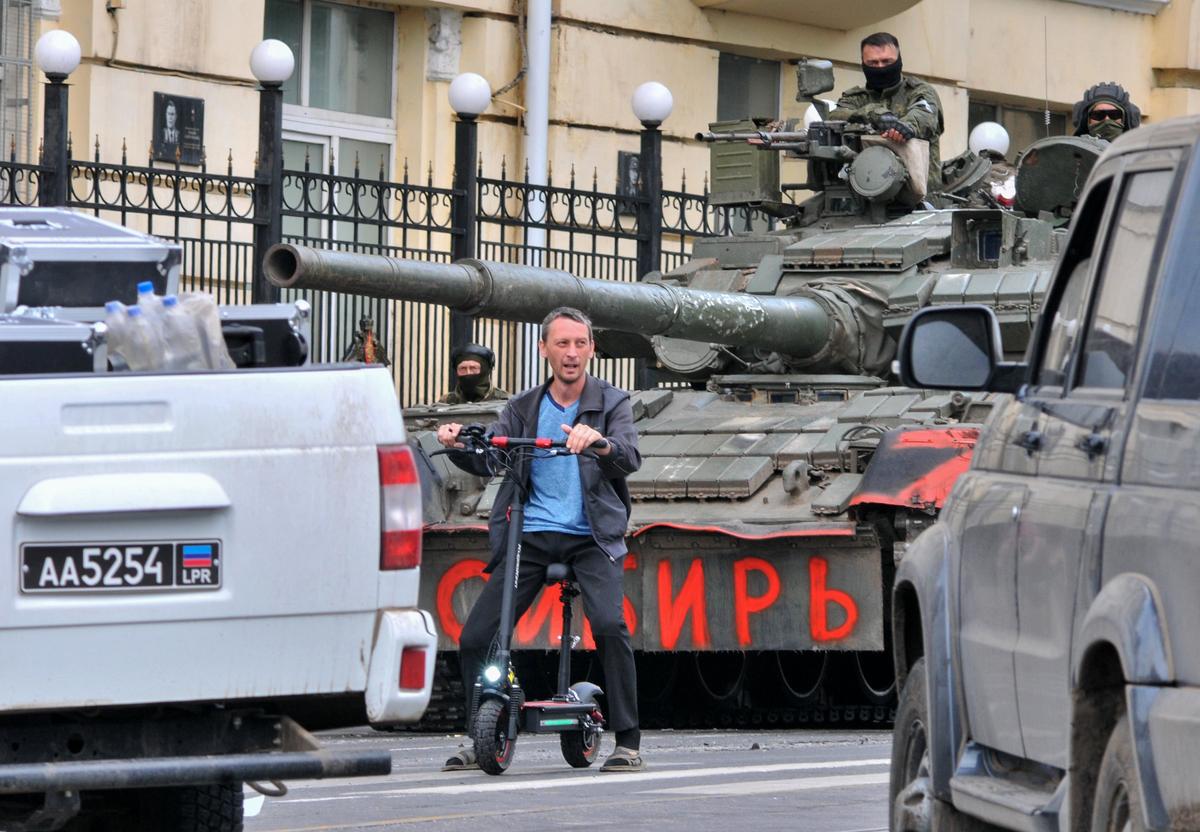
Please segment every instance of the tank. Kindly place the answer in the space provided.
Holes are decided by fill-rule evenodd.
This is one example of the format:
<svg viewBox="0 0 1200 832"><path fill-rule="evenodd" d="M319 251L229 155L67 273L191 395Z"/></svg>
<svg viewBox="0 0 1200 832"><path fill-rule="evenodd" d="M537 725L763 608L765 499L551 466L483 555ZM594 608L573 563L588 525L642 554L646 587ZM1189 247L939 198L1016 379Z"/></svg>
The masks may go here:
<svg viewBox="0 0 1200 832"><path fill-rule="evenodd" d="M591 316L603 355L644 358L668 385L632 393L644 466L627 481L634 501L628 534L625 608L638 658L641 717L645 727L780 724L886 724L894 714L888 589L895 566L914 537L933 522L957 476L968 466L977 435L993 404L992 397L897 387L891 366L900 331L916 309L932 304L983 303L999 315L1006 352L1023 354L1057 253L1055 223L1003 210L948 207L988 171L971 158L947 162L949 193L913 198L904 165L878 157L856 176L842 171L859 160L871 127L831 122L773 132L749 124L712 132L716 170L730 170L729 155L784 150L808 160L811 196L795 205L778 198L777 152L752 157L736 176L714 181L716 201L767 208L784 220L778 230L697 241L687 264L633 284L585 279L559 271L474 260L443 264L279 245L267 255L267 274L277 285L440 304L470 315L536 323L559 305L577 306ZM438 616L442 682L431 705L429 726L452 729L464 717L454 647L488 561L486 522L498 486L423 454L426 526L421 602ZM520 622L516 634L526 688L553 685L557 594L546 591ZM426 452L435 450L438 423L491 421L504 403L411 407L404 412L412 441ZM585 661L576 662L580 672L599 673Z"/></svg>

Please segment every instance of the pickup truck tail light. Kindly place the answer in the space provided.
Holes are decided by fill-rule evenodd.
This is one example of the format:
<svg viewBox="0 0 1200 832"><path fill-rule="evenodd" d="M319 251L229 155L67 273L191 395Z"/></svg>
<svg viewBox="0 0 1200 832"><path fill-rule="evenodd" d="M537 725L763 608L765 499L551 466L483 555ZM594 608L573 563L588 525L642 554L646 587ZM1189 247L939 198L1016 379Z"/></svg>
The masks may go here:
<svg viewBox="0 0 1200 832"><path fill-rule="evenodd" d="M416 647L405 647L402 653L399 677L399 689L404 690L423 690L425 685L426 648Z"/></svg>
<svg viewBox="0 0 1200 832"><path fill-rule="evenodd" d="M421 564L422 530L423 517L419 481L411 449L406 445L378 447L381 491L381 521L380 570L391 570L415 568Z"/></svg>

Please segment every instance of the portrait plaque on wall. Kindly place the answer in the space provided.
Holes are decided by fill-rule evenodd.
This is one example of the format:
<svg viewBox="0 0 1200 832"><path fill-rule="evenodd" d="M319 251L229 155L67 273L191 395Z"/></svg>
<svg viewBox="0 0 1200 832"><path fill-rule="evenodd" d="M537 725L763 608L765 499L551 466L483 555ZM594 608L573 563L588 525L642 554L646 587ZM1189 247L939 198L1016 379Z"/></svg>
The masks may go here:
<svg viewBox="0 0 1200 832"><path fill-rule="evenodd" d="M204 100L160 92L154 92L152 154L154 160L174 163L177 152L182 165L200 165L203 149L203 136Z"/></svg>
<svg viewBox="0 0 1200 832"><path fill-rule="evenodd" d="M616 192L618 197L635 198L640 196L641 190L640 153L628 151L618 151L617 176L617 187ZM637 209L637 203L627 199L618 199L617 206L617 214L635 214Z"/></svg>

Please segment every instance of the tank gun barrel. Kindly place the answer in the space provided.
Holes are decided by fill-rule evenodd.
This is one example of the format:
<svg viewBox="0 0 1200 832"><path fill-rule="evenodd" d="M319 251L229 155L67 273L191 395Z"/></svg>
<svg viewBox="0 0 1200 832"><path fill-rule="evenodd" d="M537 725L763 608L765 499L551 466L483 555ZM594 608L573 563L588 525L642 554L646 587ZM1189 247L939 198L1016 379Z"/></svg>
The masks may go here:
<svg viewBox="0 0 1200 832"><path fill-rule="evenodd" d="M707 143L736 142L744 142L760 145L767 147L779 144L794 144L808 140L808 130L787 131L748 130L746 131L726 131L722 132L706 131L697 132L694 136L696 140Z"/></svg>
<svg viewBox="0 0 1200 832"><path fill-rule="evenodd" d="M344 292L379 298L439 304L464 313L507 320L540 323L548 312L563 305L583 310L598 328L734 346L748 345L802 359L820 353L834 334L827 311L815 299L804 297L789 298L680 288L657 282L632 283L581 278L562 271L503 263L469 260L446 264L279 244L267 251L264 267L269 280L279 287Z"/></svg>

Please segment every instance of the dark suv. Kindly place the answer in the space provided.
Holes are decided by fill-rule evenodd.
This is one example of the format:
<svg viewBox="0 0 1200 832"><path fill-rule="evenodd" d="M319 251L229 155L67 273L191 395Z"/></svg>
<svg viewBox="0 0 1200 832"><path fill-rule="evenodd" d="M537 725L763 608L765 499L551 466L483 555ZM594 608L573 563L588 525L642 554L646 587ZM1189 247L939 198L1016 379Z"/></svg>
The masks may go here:
<svg viewBox="0 0 1200 832"><path fill-rule="evenodd" d="M1015 393L1002 398L937 523L915 541L897 570L893 601L895 663L902 693L895 725L891 786L893 830L963 829L1070 830L1200 829L1200 148L1200 117L1140 128L1116 141L1104 154L1088 179L1025 363L1004 363L996 317L984 307L929 308L916 315L901 341L901 375L910 386Z"/></svg>

